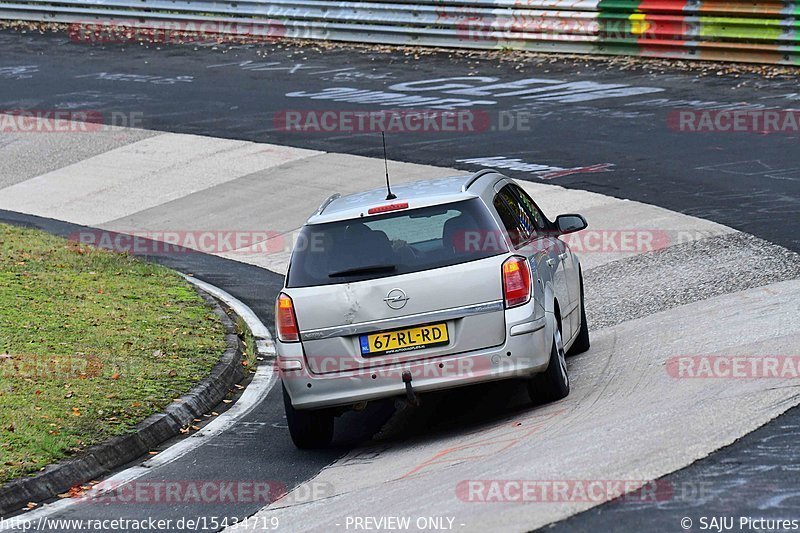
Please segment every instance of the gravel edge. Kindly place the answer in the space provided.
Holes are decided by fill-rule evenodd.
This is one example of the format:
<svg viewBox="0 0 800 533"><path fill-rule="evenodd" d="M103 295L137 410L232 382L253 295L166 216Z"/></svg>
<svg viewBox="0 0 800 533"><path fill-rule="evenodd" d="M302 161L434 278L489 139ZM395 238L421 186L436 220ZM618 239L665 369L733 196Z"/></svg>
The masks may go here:
<svg viewBox="0 0 800 533"><path fill-rule="evenodd" d="M590 332L605 328L674 308L719 296L800 278L800 254L746 233L732 233L668 247L662 250L622 259L583 271L587 299L586 308Z"/></svg>
<svg viewBox="0 0 800 533"><path fill-rule="evenodd" d="M32 477L20 478L0 486L0 518L23 509L28 502L40 502L53 498L74 486L99 478L145 454L167 440L179 435L181 428L208 412L222 401L230 389L245 377L245 371L241 364L243 354L241 342L234 323L217 300L197 287L192 285L213 310L222 323L225 330L226 348L210 375L199 382L188 392L168 405L163 412L152 415L135 426L131 433L114 437L100 444L90 447L78 457L47 466L43 471Z"/></svg>

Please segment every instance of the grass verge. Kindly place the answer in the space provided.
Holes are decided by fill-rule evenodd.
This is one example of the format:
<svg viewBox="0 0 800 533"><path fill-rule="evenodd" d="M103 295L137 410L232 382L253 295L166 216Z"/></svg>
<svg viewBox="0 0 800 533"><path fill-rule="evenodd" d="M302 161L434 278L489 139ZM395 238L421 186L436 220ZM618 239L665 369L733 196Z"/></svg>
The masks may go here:
<svg viewBox="0 0 800 533"><path fill-rule="evenodd" d="M37 231L0 224L0 459L0 483L36 472L50 464L113 436L122 434L190 389L195 383L208 375L224 350L224 328L205 302L185 280L168 269L122 254L95 249Z"/></svg>

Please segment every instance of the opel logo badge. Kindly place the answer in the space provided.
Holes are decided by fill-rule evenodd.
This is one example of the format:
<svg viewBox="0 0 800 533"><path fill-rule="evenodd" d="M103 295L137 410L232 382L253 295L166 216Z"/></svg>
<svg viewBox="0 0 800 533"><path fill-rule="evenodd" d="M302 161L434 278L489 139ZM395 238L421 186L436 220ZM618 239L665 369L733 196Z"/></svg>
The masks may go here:
<svg viewBox="0 0 800 533"><path fill-rule="evenodd" d="M390 308L397 310L402 309L410 298L406 294L401 288L395 288L390 290L386 297L383 299Z"/></svg>

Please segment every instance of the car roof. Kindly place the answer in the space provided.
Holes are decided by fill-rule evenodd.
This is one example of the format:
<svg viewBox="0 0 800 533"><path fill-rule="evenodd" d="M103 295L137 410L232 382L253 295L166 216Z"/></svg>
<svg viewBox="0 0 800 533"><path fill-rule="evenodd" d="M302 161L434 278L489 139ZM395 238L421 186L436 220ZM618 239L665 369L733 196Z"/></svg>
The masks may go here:
<svg viewBox="0 0 800 533"><path fill-rule="evenodd" d="M409 209L443 204L478 197L490 185L498 179L486 180L479 179L492 173L497 178L505 178L495 171L487 169L470 175L451 176L392 185L391 189L396 199L386 200L387 192L386 186L344 196L334 195L327 199L308 220L306 224L317 224L341 220L346 220L370 216L368 212L370 208L400 203L408 203Z"/></svg>

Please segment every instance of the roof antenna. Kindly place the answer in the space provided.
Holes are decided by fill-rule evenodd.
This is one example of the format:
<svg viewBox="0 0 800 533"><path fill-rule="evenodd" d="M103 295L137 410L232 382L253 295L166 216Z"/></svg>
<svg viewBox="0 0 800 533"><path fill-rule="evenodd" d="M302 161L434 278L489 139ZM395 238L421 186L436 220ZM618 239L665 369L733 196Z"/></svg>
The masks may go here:
<svg viewBox="0 0 800 533"><path fill-rule="evenodd" d="M388 168L388 161L386 152L385 133L386 132L382 131L382 136L384 156L386 181L387 191L388 193L385 199L388 200L392 200L398 198L391 191L390 186Z"/></svg>

